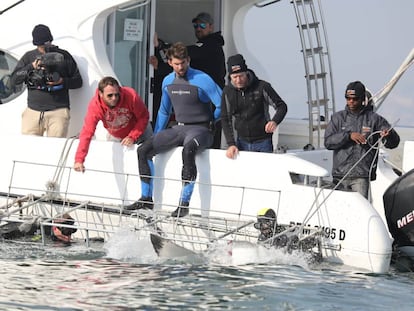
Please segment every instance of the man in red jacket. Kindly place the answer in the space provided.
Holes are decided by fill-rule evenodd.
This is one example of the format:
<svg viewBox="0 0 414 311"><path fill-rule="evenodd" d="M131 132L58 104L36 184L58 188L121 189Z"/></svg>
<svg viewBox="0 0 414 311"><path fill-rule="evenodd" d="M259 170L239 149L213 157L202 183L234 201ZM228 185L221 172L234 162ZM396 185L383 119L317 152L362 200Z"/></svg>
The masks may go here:
<svg viewBox="0 0 414 311"><path fill-rule="evenodd" d="M95 132L98 122L102 121L103 125L111 136L120 140L121 144L125 146L130 146L135 143L140 143L145 136L153 134L148 132L143 135L147 128L149 117L149 113L144 103L134 89L125 86L121 87L116 79L112 77L104 77L99 81L98 88L94 96L89 103L88 110L84 120L84 124L79 136L79 143L75 157L74 171L85 172L84 161L89 149L90 142Z"/></svg>

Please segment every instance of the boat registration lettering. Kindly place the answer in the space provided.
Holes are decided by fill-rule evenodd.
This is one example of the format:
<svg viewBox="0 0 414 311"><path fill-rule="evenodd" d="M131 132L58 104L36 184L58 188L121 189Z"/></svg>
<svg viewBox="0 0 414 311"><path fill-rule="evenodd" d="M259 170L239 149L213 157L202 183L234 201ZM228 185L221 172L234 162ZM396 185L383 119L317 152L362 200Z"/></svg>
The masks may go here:
<svg viewBox="0 0 414 311"><path fill-rule="evenodd" d="M346 234L345 230L341 229L334 228L322 226L323 227L316 225L312 227L309 223L309 225L304 227L303 229L303 233L306 234L311 234L312 230L311 228L319 229L320 228L322 232L322 237L327 238L333 240L337 239L337 240L341 241L345 240ZM302 223L290 221L290 225L302 225L300 224Z"/></svg>
<svg viewBox="0 0 414 311"><path fill-rule="evenodd" d="M332 240L333 240L337 239L341 241L345 240L346 235L345 230L341 229L326 227L322 226L324 227L321 227L323 234L323 235L325 238L329 238Z"/></svg>

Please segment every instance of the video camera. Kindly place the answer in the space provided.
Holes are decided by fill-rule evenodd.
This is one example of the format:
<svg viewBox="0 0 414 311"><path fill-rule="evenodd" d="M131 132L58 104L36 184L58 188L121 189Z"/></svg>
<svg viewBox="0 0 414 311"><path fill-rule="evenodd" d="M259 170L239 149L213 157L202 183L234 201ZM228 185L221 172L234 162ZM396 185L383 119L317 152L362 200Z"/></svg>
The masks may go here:
<svg viewBox="0 0 414 311"><path fill-rule="evenodd" d="M39 65L39 69L34 69L28 73L28 78L27 76L26 83L29 88L35 89L46 90L50 91L48 84L50 82L57 82L61 77L59 72L59 68L65 64L64 55L58 52L52 51L54 52L48 52L42 55L37 58Z"/></svg>

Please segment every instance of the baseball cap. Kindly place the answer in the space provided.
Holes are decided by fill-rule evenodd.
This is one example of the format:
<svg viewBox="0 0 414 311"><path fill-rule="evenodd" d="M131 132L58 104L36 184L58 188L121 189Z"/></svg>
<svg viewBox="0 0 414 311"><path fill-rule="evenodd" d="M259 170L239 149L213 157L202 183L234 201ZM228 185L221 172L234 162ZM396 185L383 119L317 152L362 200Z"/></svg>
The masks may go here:
<svg viewBox="0 0 414 311"><path fill-rule="evenodd" d="M198 20L202 22L204 22L210 24L214 24L214 21L210 14L205 12L202 12L197 15L197 16L192 19L192 23L196 22Z"/></svg>
<svg viewBox="0 0 414 311"><path fill-rule="evenodd" d="M361 99L365 98L365 92L366 90L364 85L359 81L355 81L350 83L349 83L346 89L345 93L345 97L357 98L361 98Z"/></svg>

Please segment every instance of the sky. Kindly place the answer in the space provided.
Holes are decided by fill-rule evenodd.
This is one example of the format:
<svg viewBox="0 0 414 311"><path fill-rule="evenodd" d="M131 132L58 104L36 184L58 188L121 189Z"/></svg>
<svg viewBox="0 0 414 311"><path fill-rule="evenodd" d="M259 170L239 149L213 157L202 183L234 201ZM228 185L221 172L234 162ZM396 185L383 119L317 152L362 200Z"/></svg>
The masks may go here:
<svg viewBox="0 0 414 311"><path fill-rule="evenodd" d="M414 46L413 23L414 1L410 0L321 0L324 16L332 65L336 110L342 110L345 106L344 94L346 86L350 81L361 80L374 95L389 81ZM250 53L266 64L265 69L255 70L259 77L269 81L280 95L287 103L289 108L288 117L307 118L306 93L306 85L304 75L304 66L296 20L292 4L287 0L283 0L264 9L252 9L248 14L244 30L251 48ZM382 115L391 123L398 121L399 125L414 126L414 64L406 72L378 111ZM255 59L247 59L248 64L255 64Z"/></svg>

